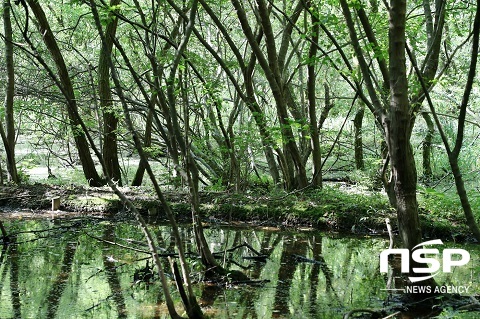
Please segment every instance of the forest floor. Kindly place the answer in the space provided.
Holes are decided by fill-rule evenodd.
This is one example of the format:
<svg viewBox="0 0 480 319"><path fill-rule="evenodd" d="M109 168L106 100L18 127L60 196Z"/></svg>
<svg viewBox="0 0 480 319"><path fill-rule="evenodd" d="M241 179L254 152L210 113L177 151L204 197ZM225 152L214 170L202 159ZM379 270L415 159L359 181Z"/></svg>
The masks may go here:
<svg viewBox="0 0 480 319"><path fill-rule="evenodd" d="M344 184L327 185L324 189L289 193L260 189L243 193L236 193L204 191L200 193L201 210L206 224L245 224L253 226L276 227L289 227L317 229L362 235L386 235L385 219L389 218L394 226L396 222L395 210L390 209L385 194L363 190ZM55 218L79 216L106 216L124 219L133 218L115 194L108 188L93 188L70 185L61 186L36 183L18 186L0 186L0 219L17 218ZM462 216L446 212L440 214L420 209L420 216L424 237L459 241L472 240ZM123 187L122 191L132 201L139 211L151 220L158 222L167 222L167 218L158 200L150 189L143 188ZM189 193L182 191L165 191L165 195L179 222L190 223ZM52 198L60 199L60 209L52 211Z"/></svg>

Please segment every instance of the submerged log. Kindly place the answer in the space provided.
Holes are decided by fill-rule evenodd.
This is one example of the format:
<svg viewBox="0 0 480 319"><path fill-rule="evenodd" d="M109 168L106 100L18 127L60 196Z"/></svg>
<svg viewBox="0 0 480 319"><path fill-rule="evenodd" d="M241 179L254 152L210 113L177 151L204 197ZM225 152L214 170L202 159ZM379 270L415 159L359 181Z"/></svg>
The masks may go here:
<svg viewBox="0 0 480 319"><path fill-rule="evenodd" d="M292 255L295 259L296 260L300 262L304 262L316 264L321 265L325 264L324 262L312 259L306 258L306 257L294 254Z"/></svg>

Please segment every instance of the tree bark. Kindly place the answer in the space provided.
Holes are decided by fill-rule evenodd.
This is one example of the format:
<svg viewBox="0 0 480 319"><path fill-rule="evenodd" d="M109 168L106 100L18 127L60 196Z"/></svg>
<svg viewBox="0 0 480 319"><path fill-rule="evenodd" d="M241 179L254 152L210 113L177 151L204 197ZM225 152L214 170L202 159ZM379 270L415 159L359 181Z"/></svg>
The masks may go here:
<svg viewBox="0 0 480 319"><path fill-rule="evenodd" d="M109 22L106 27L105 32L105 44L102 44L98 65L98 87L100 106L103 112L103 132L104 136L103 151L103 155L107 171L105 174L109 176L122 187L122 179L118 155L117 129L118 127L118 113L115 109L113 102L110 86L110 74L107 59L111 55L113 44L113 37L115 37L118 20L113 14L109 14ZM110 6L115 6L119 4L121 0L110 0Z"/></svg>
<svg viewBox="0 0 480 319"><path fill-rule="evenodd" d="M319 22L317 14L318 14L316 6L312 5L311 1L307 1L307 7L311 10L312 38L312 43L311 43L308 56L309 62L307 69L308 75L307 83L308 107L310 123L310 129L312 149L313 165L313 171L312 186L318 187L322 187L322 164L319 131L317 126L316 105L316 86L315 61L317 50L317 44L319 36Z"/></svg>
<svg viewBox="0 0 480 319"><path fill-rule="evenodd" d="M152 133L153 111L149 109L145 126L145 132L144 139L143 143L144 147L151 147ZM141 186L143 179L145 171L146 166L144 161L141 159L135 175L133 180L131 184L133 186Z"/></svg>
<svg viewBox="0 0 480 319"><path fill-rule="evenodd" d="M90 153L89 145L84 133L81 128L81 119L79 119L77 103L72 83L65 62L54 35L51 29L45 14L39 2L35 0L26 0L38 23L38 30L56 66L58 75L56 82L65 97L69 119L69 125L72 131L84 175L90 186L101 186L105 184L98 174L94 162ZM27 37L25 40L32 46L34 46ZM55 76L53 73L49 76Z"/></svg>
<svg viewBox="0 0 480 319"><path fill-rule="evenodd" d="M307 186L306 170L298 149L289 119L286 97L280 72L278 62L278 56L276 48L275 39L269 17L269 12L264 0L257 0L259 20L265 35L267 58L263 53L253 34L244 9L241 3L237 0L232 0L232 3L235 8L243 31L259 63L265 74L274 98L277 112L277 117L281 128L281 132L285 150L285 157L290 157L283 163L289 166L294 165L296 177L288 176L284 179L288 188L302 188ZM288 174L289 167L283 167L283 172Z"/></svg>
<svg viewBox="0 0 480 319"><path fill-rule="evenodd" d="M406 0L392 0L389 9L389 48L390 98L390 111L385 123L389 153L397 207L397 216L400 235L403 241L405 248L412 249L421 242L422 237L418 214L418 207L416 193L417 176L413 152L410 142L410 130L412 117L408 94L408 87L405 52L406 40L405 36L406 16Z"/></svg>
<svg viewBox="0 0 480 319"><path fill-rule="evenodd" d="M4 32L5 38L4 42L5 46L6 85L5 96L5 102L4 106L5 110L5 128L0 121L0 131L6 154L7 169L9 181L16 183L20 182L17 170L15 158L15 130L14 107L15 83L15 79L13 55L12 29L11 18L11 4L9 0L4 0L3 7Z"/></svg>
<svg viewBox="0 0 480 319"><path fill-rule="evenodd" d="M356 113L353 121L354 127L354 148L355 166L357 170L363 170L365 167L363 152L363 131L362 133L363 127L363 120L365 109L363 103L358 109Z"/></svg>
<svg viewBox="0 0 480 319"><path fill-rule="evenodd" d="M431 163L432 143L434 135L434 124L432 120L430 115L426 112L422 112L422 116L424 119L427 126L427 132L422 142L422 158L423 174L423 178L426 184L430 183L433 177L433 175Z"/></svg>
<svg viewBox="0 0 480 319"><path fill-rule="evenodd" d="M190 304L184 306L190 318L203 318L202 312L194 296L190 280L188 267L186 263L184 250L182 244L183 242L174 215L163 194L148 161L139 138L134 128L119 79L110 55L107 59L114 84L122 106L126 125L132 136L135 146L139 153L140 158L144 161L145 165L159 200L164 208L170 222L177 246L180 264L181 264L183 278L186 284L190 299ZM177 319L181 318L176 311L166 278L159 258L157 249L154 243L153 238L143 218L135 207L118 189L116 184L109 179L109 185L133 213L139 223L144 234L153 257L162 282L162 285L168 310L171 317ZM96 6L93 0L91 0L90 4L97 28L103 43L105 39ZM102 166L105 166L102 156L94 145L95 152L99 158L101 158ZM122 49L117 40L114 44L120 49ZM146 97L146 92L139 85L143 95ZM134 75L135 80L138 85L138 79ZM123 55L124 51L120 50Z"/></svg>
<svg viewBox="0 0 480 319"><path fill-rule="evenodd" d="M265 113L259 106L255 98L255 91L253 85L252 76L257 60L254 52L250 56L249 65L245 65L244 57L239 50L231 38L228 31L212 10L204 0L198 0L217 26L236 57L241 68L244 80L245 94L243 92L227 66L213 50L205 43L205 47L209 50L227 74L235 87L239 95L251 112L259 131L264 152L269 169L270 174L273 180L274 185L277 186L280 184L280 176L273 150L277 148L268 131L267 126ZM257 35L254 37L256 43L260 43L263 33L260 27Z"/></svg>

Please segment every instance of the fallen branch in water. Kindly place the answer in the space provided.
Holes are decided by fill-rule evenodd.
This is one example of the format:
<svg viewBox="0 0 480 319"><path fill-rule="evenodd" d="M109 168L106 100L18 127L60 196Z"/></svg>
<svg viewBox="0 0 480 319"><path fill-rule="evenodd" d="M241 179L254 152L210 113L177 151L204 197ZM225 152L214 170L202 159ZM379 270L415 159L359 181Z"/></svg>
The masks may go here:
<svg viewBox="0 0 480 319"><path fill-rule="evenodd" d="M474 296L470 296L470 300L472 301L470 304L464 305L458 308L458 310L476 310L480 309L480 303Z"/></svg>
<svg viewBox="0 0 480 319"><path fill-rule="evenodd" d="M402 313L399 311L396 312L391 314L385 317L381 318L382 319L388 319L393 318L398 315Z"/></svg>
<svg viewBox="0 0 480 319"><path fill-rule="evenodd" d="M86 235L92 238L102 242L122 248L130 250L147 254L151 255L152 253L149 251L136 248L128 246L115 242L106 240L102 238L97 237L93 235L86 233ZM157 254L158 257L164 257L162 258L169 257L178 258L178 253L160 253L162 254ZM198 254L188 253L188 251L185 255L196 255ZM159 249L164 249L162 248L156 248Z"/></svg>
<svg viewBox="0 0 480 319"><path fill-rule="evenodd" d="M270 256L266 255L259 255L257 256L246 256L242 257L242 259L247 260L252 260L260 262L266 262L266 259Z"/></svg>
<svg viewBox="0 0 480 319"><path fill-rule="evenodd" d="M306 258L306 257L294 254L292 255L297 261L311 263L321 265L325 264L324 262L313 259Z"/></svg>
<svg viewBox="0 0 480 319"><path fill-rule="evenodd" d="M229 285L261 285L270 282L270 280L244 280L242 281L236 281L228 282Z"/></svg>
<svg viewBox="0 0 480 319"><path fill-rule="evenodd" d="M97 237L88 233L86 233L86 235L92 238L105 243L123 248L130 250L147 254L151 255L151 252L149 251L136 248L132 247L117 243L118 242L109 241L102 238Z"/></svg>
<svg viewBox="0 0 480 319"><path fill-rule="evenodd" d="M214 252L213 255L222 255L227 252L231 252L243 247L246 247L251 251L258 256L265 256L263 255L246 242L242 243L244 244L240 244L231 248L218 252Z"/></svg>
<svg viewBox="0 0 480 319"><path fill-rule="evenodd" d="M359 309L355 309L351 310L344 315L343 318L344 319L348 319L353 315L357 313L368 312L366 313L370 313L373 315L377 315L379 319L382 312L378 310L366 308L361 308ZM399 314L401 312L399 311L393 314L395 316ZM387 316L389 317L387 317L381 319L392 318L392 315Z"/></svg>

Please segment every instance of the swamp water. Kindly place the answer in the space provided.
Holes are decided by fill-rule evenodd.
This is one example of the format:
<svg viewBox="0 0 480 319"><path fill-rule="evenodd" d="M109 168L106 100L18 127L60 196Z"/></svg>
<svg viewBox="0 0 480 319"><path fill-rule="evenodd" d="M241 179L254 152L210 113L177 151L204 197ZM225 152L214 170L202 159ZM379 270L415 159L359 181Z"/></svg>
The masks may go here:
<svg viewBox="0 0 480 319"><path fill-rule="evenodd" d="M141 230L133 223L104 220L103 219L72 219L3 221L9 233L16 233L16 243L3 248L0 257L0 318L30 318L41 319L62 318L169 318L157 277L148 282L142 280L141 271L147 264L148 256ZM195 291L204 312L212 318L341 318L351 310L362 308L379 309L393 307L386 289L387 275L379 272L379 253L389 245L385 238L352 238L314 231L283 231L265 228L223 227L206 228L207 240L215 252L240 246L219 260L228 268L244 271L253 281L266 281L256 285L241 284L227 287L195 283ZM467 266L455 268L453 273L439 275L435 278L440 285L469 285L469 295L480 294L478 246L460 245L470 252L472 259ZM150 225L157 238L161 253L173 252L173 241L169 226ZM438 318L480 318L479 313L462 313L447 308ZM193 251L195 246L189 226L181 229L187 251ZM200 279L202 275L199 261L191 257L192 280ZM270 257L263 261L254 260L251 248ZM176 302L181 303L172 280L171 290ZM170 269L165 258L165 269Z"/></svg>

